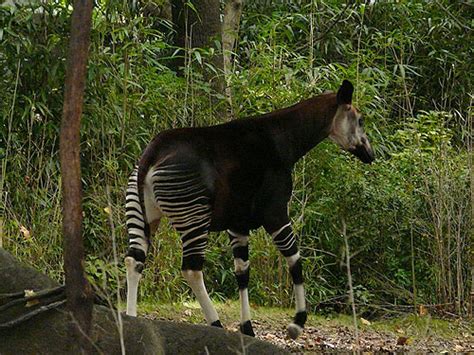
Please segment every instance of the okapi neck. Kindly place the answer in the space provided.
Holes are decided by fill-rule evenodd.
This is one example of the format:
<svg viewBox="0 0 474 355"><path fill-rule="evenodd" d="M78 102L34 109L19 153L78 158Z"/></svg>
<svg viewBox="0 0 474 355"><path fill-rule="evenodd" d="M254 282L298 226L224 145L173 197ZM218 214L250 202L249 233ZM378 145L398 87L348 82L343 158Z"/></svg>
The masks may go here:
<svg viewBox="0 0 474 355"><path fill-rule="evenodd" d="M301 102L295 105L285 109L278 110L263 116L262 119L267 123L267 127L275 143L277 149L281 157L289 166L293 166L297 161L328 136L331 128L332 122L337 110L337 105L336 94L331 93L321 95Z"/></svg>

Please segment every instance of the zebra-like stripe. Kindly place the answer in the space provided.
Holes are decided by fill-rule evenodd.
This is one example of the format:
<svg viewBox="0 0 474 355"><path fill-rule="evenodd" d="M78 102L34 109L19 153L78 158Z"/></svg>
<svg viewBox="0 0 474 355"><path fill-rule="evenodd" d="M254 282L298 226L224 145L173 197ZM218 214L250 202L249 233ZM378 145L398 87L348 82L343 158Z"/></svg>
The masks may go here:
<svg viewBox="0 0 474 355"><path fill-rule="evenodd" d="M230 236L230 240L231 248L234 249L241 246L242 247L246 247L248 244L248 235L245 235L239 234L230 230L227 230L227 231Z"/></svg>
<svg viewBox="0 0 474 355"><path fill-rule="evenodd" d="M280 251L284 256L289 256L293 255L297 252L296 239L293 233L290 222L282 227L272 234L273 240L275 244Z"/></svg>
<svg viewBox="0 0 474 355"><path fill-rule="evenodd" d="M129 238L129 246L132 248L138 249L142 251L146 254L148 247L148 243L146 239L145 226L145 222L139 196L138 185L138 167L135 167L128 180L128 187L126 191L126 222Z"/></svg>
<svg viewBox="0 0 474 355"><path fill-rule="evenodd" d="M210 223L211 214L210 199L208 191L202 180L201 175L196 171L182 165L176 164L158 167L150 175L156 202L160 209L169 219L171 223L181 236L183 251L183 257L203 256L205 251Z"/></svg>

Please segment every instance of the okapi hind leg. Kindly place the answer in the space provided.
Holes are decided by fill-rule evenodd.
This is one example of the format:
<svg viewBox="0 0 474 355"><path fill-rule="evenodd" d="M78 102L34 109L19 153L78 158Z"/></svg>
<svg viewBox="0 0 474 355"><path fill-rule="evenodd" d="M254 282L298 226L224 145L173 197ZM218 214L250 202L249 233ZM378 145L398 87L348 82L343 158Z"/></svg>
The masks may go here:
<svg viewBox="0 0 474 355"><path fill-rule="evenodd" d="M255 334L252 326L248 293L249 274L250 268L249 262L248 241L249 236L246 233L245 235L236 233L230 230L228 230L231 245L234 259L234 269L235 275L239 289L240 309L240 330L243 334L254 337Z"/></svg>
<svg viewBox="0 0 474 355"><path fill-rule="evenodd" d="M127 256L125 259L126 270L127 284L127 306L126 313L127 315L137 317L137 303L138 285L140 280L142 276L142 272L144 264L140 261L137 261L135 257Z"/></svg>
<svg viewBox="0 0 474 355"><path fill-rule="evenodd" d="M171 223L181 237L183 252L182 274L191 288L200 305L208 324L212 326L222 327L217 313L210 299L205 286L202 269L203 267L211 216L209 189L199 169L194 164L170 164L156 168L152 173L153 187L156 200L161 211L170 219Z"/></svg>
<svg viewBox="0 0 474 355"><path fill-rule="evenodd" d="M137 312L138 286L141 279L145 261L146 253L143 249L134 247L133 244L130 245L125 258L127 285L127 306L126 313L127 315L137 317ZM151 226L146 225L147 231L146 235L154 234L159 224L159 220L149 225ZM148 239L146 242L146 251L148 248Z"/></svg>
<svg viewBox="0 0 474 355"><path fill-rule="evenodd" d="M204 283L202 268L204 261L204 257L199 255L192 255L188 256L183 256L183 262L182 273L188 284L191 288L195 296L198 301L203 312L208 325L222 328L223 327L219 319L218 314L213 305Z"/></svg>
<svg viewBox="0 0 474 355"><path fill-rule="evenodd" d="M161 215L160 211L153 207L150 197L150 193L143 192L144 201L141 203L139 194L138 177L138 168L136 167L129 178L126 196L126 216L127 220L126 224L129 237L129 247L125 259L127 278L127 305L126 314L132 316L137 316L137 303L138 285L141 278L145 260L149 245L150 234L154 234L159 224ZM146 216L143 212L142 205L146 211Z"/></svg>

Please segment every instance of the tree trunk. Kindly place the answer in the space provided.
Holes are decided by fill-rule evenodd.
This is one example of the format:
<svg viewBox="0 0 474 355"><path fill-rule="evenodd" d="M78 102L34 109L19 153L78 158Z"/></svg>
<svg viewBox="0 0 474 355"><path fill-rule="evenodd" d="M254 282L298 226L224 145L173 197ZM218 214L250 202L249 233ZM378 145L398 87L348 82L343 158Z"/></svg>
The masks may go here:
<svg viewBox="0 0 474 355"><path fill-rule="evenodd" d="M472 114L469 114L467 121L467 137L466 141L468 154L468 162L470 181L470 210L471 214L470 223L470 231L471 229L470 237L468 237L469 252L470 258L470 266L471 280L470 291L469 314L472 318L473 314L474 302L474 139L473 141L474 133L474 118ZM473 105L473 101L471 98L471 106Z"/></svg>
<svg viewBox="0 0 474 355"><path fill-rule="evenodd" d="M186 59L192 48L214 48L218 51L212 58L211 63L219 74L223 69L223 59L221 53L213 41L221 41L222 37L222 26L220 18L220 4L219 0L194 0L191 7L188 2L183 0L177 0L172 2L172 13L173 21L176 31L175 46L186 49L184 55L180 56L175 60L174 65L179 75L183 74L182 68L186 66ZM210 81L215 89L219 92L223 93L224 89L224 83L222 75L217 75L206 68L203 73L206 80Z"/></svg>
<svg viewBox="0 0 474 355"><path fill-rule="evenodd" d="M232 119L234 116L232 98L232 91L230 85L230 74L232 71L232 54L234 49L236 38L237 40L240 24L240 20L243 8L243 0L228 0L224 10L224 19L222 33L223 61L223 66L225 78L225 95L228 102L229 110L229 119Z"/></svg>
<svg viewBox="0 0 474 355"><path fill-rule="evenodd" d="M89 338L92 316L92 291L84 272L84 247L82 237L82 200L80 162L80 124L84 91L91 22L92 6L92 0L75 0L72 16L71 30L66 73L64 102L60 138L60 152L63 205L64 262L67 302L69 311L72 318L71 339L77 342L83 353L91 353L91 344Z"/></svg>

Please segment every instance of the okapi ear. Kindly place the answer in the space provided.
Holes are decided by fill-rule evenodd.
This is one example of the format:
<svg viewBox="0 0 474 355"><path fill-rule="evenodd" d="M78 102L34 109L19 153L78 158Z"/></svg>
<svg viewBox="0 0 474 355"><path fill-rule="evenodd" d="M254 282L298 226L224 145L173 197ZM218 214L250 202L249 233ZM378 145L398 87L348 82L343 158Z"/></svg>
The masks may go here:
<svg viewBox="0 0 474 355"><path fill-rule="evenodd" d="M347 80L344 80L342 84L337 93L337 103L338 105L347 104L351 104L352 102L352 97L354 89L354 88L351 82Z"/></svg>

